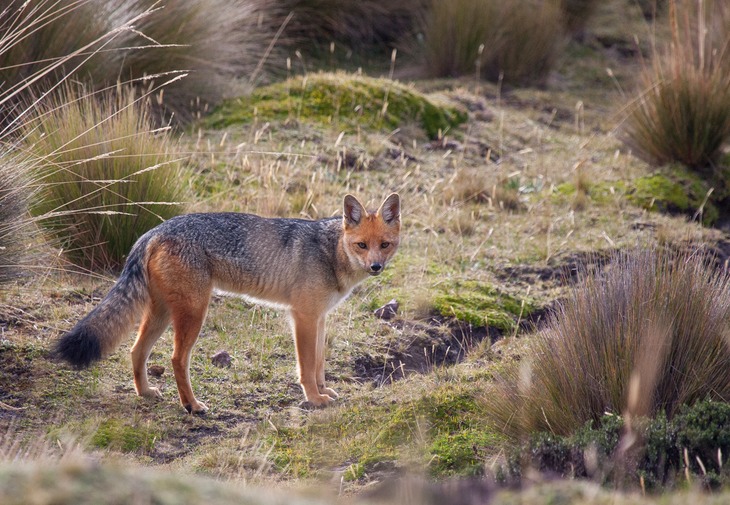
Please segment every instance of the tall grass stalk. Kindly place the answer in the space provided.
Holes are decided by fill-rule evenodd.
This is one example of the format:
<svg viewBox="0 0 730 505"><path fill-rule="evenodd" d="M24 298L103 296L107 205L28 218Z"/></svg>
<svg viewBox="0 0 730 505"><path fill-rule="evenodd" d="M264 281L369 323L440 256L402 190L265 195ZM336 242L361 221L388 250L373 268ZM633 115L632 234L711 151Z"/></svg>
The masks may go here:
<svg viewBox="0 0 730 505"><path fill-rule="evenodd" d="M671 30L671 39L665 47L657 47L650 65L645 66L641 75L642 91L636 100L636 105L627 120L625 139L638 155L657 165L678 161L691 168L702 169L715 163L730 138L730 7L725 2L706 0L695 2L672 0L669 5Z"/></svg>
<svg viewBox="0 0 730 505"><path fill-rule="evenodd" d="M181 211L185 192L185 182L182 176L182 157L177 151L177 144L169 137L169 128L155 128L146 107L146 97L138 97L134 89L121 87L113 93L91 94L79 86L64 85L59 92L39 105L34 119L23 124L23 140L38 166L39 197L31 210L61 244L71 261L88 269L105 270L118 268L135 240L147 230Z"/></svg>
<svg viewBox="0 0 730 505"><path fill-rule="evenodd" d="M651 250L617 253L602 277L587 276L549 319L547 327L536 334L529 354L520 366L508 370L484 399L493 425L518 440L540 430L567 436L590 420L598 421L606 412L650 417L663 410L671 419L681 405L708 398L727 400L730 396L730 349L728 339L730 324L730 279L708 268L709 260L705 255Z"/></svg>

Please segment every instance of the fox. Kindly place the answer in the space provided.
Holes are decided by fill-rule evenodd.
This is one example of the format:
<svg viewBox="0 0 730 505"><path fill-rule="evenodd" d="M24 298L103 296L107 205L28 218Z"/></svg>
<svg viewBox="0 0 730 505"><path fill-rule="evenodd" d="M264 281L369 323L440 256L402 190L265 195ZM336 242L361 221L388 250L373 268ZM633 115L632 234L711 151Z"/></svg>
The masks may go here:
<svg viewBox="0 0 730 505"><path fill-rule="evenodd" d="M376 210L367 210L358 199L348 193L343 199L343 216L313 220L294 218L272 218L244 213L197 213L180 215L163 222L142 235L131 248L120 276L100 303L55 342L53 353L76 368L84 368L112 354L139 321L136 339L131 349L134 388L140 397L162 398L161 391L148 382L147 364L153 345L171 323L174 335L171 361L180 403L189 414L204 414L209 408L195 397L190 380L190 364L193 348L201 330L214 291L234 293L254 302L286 310L289 315L295 345L297 377L305 398L302 406L323 407L332 403L339 395L325 383L326 315L350 295L353 289L368 277L381 275L399 246L401 201L398 193L391 193Z"/></svg>

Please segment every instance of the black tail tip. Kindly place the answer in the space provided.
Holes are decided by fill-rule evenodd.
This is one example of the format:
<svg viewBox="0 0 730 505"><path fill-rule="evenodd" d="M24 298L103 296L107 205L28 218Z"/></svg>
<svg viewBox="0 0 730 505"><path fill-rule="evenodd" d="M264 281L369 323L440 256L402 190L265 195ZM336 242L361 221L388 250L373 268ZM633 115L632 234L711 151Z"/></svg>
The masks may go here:
<svg viewBox="0 0 730 505"><path fill-rule="evenodd" d="M94 362L102 358L100 339L94 333L82 328L74 328L74 329L60 337L55 344L53 354L57 357L80 369L89 367Z"/></svg>

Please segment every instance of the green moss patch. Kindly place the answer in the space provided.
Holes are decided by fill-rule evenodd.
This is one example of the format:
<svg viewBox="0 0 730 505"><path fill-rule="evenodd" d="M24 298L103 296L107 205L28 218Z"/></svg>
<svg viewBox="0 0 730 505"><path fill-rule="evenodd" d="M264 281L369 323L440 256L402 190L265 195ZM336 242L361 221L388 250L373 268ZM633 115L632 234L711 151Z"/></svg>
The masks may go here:
<svg viewBox="0 0 730 505"><path fill-rule="evenodd" d="M415 461L428 466L433 476L462 475L475 475L483 471L484 449L492 450L503 443L501 435L489 430L484 423L483 407L478 399L481 389L462 382L452 382L426 390L422 395L385 405L373 405L366 399L343 406L335 411L310 416L306 424L300 427L277 427L276 432L267 436L267 443L274 446L273 458L277 466L299 477L310 476L319 468L328 467L343 468L345 480L356 480L380 467L406 464Z"/></svg>
<svg viewBox="0 0 730 505"><path fill-rule="evenodd" d="M715 203L725 192L720 188L716 188L697 174L678 167L676 167L664 173L657 173L636 179L632 182L631 187L627 192L627 197L630 202L649 210L654 210L662 212L687 214L693 216L702 208L702 222L706 225L712 225L719 219L720 213Z"/></svg>
<svg viewBox="0 0 730 505"><path fill-rule="evenodd" d="M127 424L115 419L110 419L102 422L94 434L91 439L91 444L97 447L107 449L118 450L124 452L129 452L150 451L159 437L159 434L150 426L146 426Z"/></svg>
<svg viewBox="0 0 730 505"><path fill-rule="evenodd" d="M513 332L516 328L520 317L524 318L530 315L535 308L533 303L529 299L520 298L501 292L492 286L474 281L458 281L445 286L442 291L433 300L434 309L444 317L452 317L479 327L493 327L505 333Z"/></svg>
<svg viewBox="0 0 730 505"><path fill-rule="evenodd" d="M255 90L250 96L229 100L216 109L204 124L211 128L221 128L240 123L248 123L253 121L288 120L332 124L354 130L359 127L370 129L391 131L406 123L418 123L430 138L437 138L440 132L445 132L466 121L467 114L454 107L438 105L428 97L412 88L391 80L340 73L321 73L300 77L296 77Z"/></svg>

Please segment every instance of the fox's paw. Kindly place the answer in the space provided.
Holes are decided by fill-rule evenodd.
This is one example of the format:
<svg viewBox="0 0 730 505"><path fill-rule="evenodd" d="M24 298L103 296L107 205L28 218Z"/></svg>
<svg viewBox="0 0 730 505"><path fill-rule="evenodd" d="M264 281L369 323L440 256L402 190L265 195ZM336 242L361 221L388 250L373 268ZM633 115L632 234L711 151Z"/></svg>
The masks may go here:
<svg viewBox="0 0 730 505"><path fill-rule="evenodd" d="M159 389L155 387L149 387L139 392L139 396L147 398L156 399L162 399L163 395Z"/></svg>
<svg viewBox="0 0 730 505"><path fill-rule="evenodd" d="M312 395L308 396L306 400L300 403L299 407L308 410L323 408L332 403L335 399L325 394L319 394L317 395Z"/></svg>
<svg viewBox="0 0 730 505"><path fill-rule="evenodd" d="M206 414L209 408L202 402L195 401L191 404L187 404L183 405L186 410L189 414L202 415Z"/></svg>
<svg viewBox="0 0 730 505"><path fill-rule="evenodd" d="M319 386L318 384L318 390L320 394L328 396L333 400L339 398L339 394L334 390L330 388L323 386Z"/></svg>

